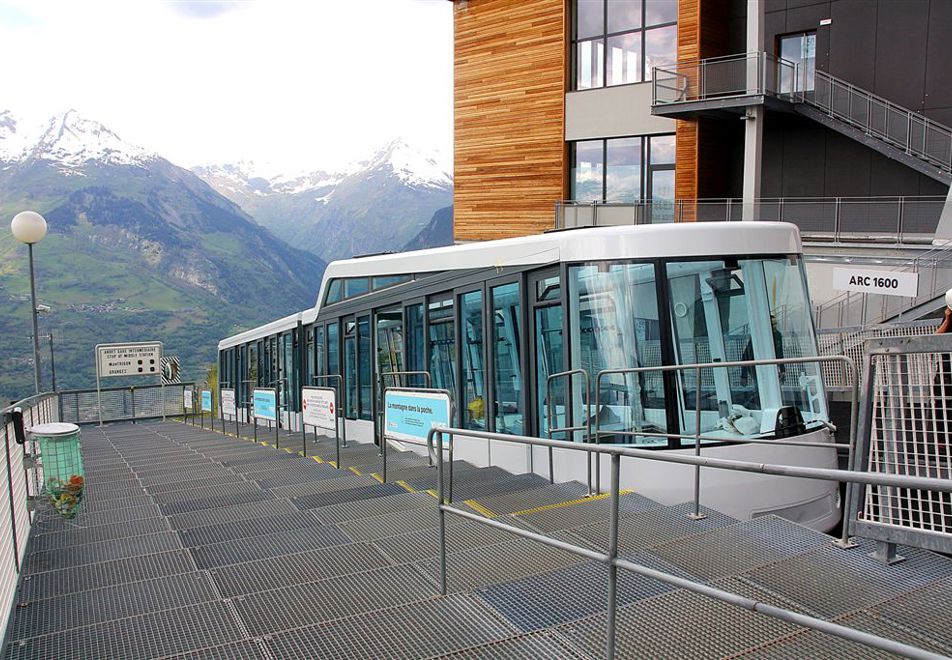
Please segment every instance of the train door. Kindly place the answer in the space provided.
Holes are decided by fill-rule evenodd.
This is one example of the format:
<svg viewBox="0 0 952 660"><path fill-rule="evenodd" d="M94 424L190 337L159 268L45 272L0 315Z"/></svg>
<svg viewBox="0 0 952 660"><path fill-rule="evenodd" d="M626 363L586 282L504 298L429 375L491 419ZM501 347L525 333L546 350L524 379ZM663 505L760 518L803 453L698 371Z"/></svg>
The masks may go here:
<svg viewBox="0 0 952 660"><path fill-rule="evenodd" d="M457 293L457 304L459 311L460 379L460 390L458 394L460 403L460 420L463 427L476 430L487 430L486 393L485 326L484 293L482 285L472 290L463 290Z"/></svg>
<svg viewBox="0 0 952 660"><path fill-rule="evenodd" d="M387 376L392 373L406 371L405 361L403 313L400 307L377 310L375 318L376 354L373 381L374 385L375 417L375 438L380 438L383 404L381 398L384 387L400 387L408 385L404 376Z"/></svg>
<svg viewBox="0 0 952 660"><path fill-rule="evenodd" d="M558 428L565 426L567 380L562 378L552 381L551 388L547 387L549 375L564 371L563 310L561 298L561 280L558 270L553 269L529 275L528 289L531 306L529 337L534 338L530 347L531 364L530 373L535 375L532 391L533 423L528 430L542 437L548 437L550 415Z"/></svg>
<svg viewBox="0 0 952 660"><path fill-rule="evenodd" d="M492 369L492 414L495 432L522 435L526 430L526 388L524 382L524 340L523 293L520 281L489 282L488 293L489 298L490 362Z"/></svg>

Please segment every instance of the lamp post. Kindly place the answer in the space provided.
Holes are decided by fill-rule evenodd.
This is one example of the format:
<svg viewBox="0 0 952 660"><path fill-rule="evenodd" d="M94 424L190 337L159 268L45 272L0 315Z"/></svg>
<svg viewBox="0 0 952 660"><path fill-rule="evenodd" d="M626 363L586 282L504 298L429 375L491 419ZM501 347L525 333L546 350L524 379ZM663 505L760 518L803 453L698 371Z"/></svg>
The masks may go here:
<svg viewBox="0 0 952 660"><path fill-rule="evenodd" d="M27 244L29 256L30 282L32 310L31 314L33 331L34 370L35 392L40 393L41 387L40 360L36 294L33 255L33 245L43 239L47 232L47 224L45 220L40 214L30 211L26 211L16 214L11 223L11 232L17 241Z"/></svg>

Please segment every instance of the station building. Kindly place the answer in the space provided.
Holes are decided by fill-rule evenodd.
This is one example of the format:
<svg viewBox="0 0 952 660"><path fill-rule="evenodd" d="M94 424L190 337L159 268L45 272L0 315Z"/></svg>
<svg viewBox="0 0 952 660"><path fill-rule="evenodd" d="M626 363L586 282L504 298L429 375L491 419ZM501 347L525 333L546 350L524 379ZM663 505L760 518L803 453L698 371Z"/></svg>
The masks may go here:
<svg viewBox="0 0 952 660"><path fill-rule="evenodd" d="M942 0L472 0L454 0L455 240L484 240L584 225L731 220L784 220L798 224L813 261L810 286L820 301L838 296L829 285L829 266L840 261L894 268L927 255L935 262L936 243L952 237L952 212L943 217L952 178L952 39L952 3Z"/></svg>

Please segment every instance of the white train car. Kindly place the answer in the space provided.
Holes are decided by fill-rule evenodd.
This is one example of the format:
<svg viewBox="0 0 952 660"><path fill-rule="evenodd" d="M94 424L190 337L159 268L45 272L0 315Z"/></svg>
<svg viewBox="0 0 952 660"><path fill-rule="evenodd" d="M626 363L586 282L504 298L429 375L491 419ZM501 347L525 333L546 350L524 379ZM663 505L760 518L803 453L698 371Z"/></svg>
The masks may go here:
<svg viewBox="0 0 952 660"><path fill-rule="evenodd" d="M586 414L601 429L600 440L667 452L693 452L693 439L672 436L694 434L699 390L704 455L752 461L834 468L837 464L834 449L757 442L790 435L789 427L778 432L777 417L802 419L792 440L831 444L825 395L817 364L704 370L699 389L694 370L603 375L597 397L585 393L581 378L555 380L547 393L548 376L571 369L585 370L594 391L597 373L610 369L815 356L817 345L797 228L791 224L760 222L590 228L395 254L377 255L332 262L325 272L315 307L219 342L221 382L236 389L239 405L248 404L253 386L277 386L286 426L298 427L301 387L319 375L338 374L342 377L341 408L349 439L371 443L376 437L379 374L396 371L428 371L434 387L450 391L455 403L454 425L464 428L547 437L549 415L562 427L584 424ZM702 476L702 504L743 519L774 513L818 529L829 530L841 517L836 484L708 469ZM693 468L660 462L624 459L621 484L667 504L690 500L693 492ZM459 437L457 457L549 476L548 453L542 449ZM585 480L588 470L583 452L557 452L553 465L556 481ZM403 377L398 385L423 386L422 377Z"/></svg>

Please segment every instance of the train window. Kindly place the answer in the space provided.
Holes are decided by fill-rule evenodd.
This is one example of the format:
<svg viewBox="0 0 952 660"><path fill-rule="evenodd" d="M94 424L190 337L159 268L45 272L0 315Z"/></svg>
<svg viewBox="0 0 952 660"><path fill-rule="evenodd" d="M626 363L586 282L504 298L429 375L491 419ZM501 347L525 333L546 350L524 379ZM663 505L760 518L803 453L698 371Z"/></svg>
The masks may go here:
<svg viewBox="0 0 952 660"><path fill-rule="evenodd" d="M641 263L618 264L599 263L570 267L569 272L569 288L572 367L585 369L590 374L593 390L596 386L596 376L601 370L656 366L661 365L661 344L654 265ZM597 417L599 429L622 431L614 438L617 443L661 447L669 445L665 437L629 435L641 432L665 433L667 429L663 378L661 372L608 374L600 380L597 412L589 401L588 414ZM573 400L576 424L585 419L586 407L583 399Z"/></svg>
<svg viewBox="0 0 952 660"><path fill-rule="evenodd" d="M815 355L815 340L803 275L798 261L780 258L774 259L696 261L667 264L676 355L680 364L778 358ZM810 392L822 392L817 365L754 366L703 370L700 384L702 432L746 436L774 433L781 407L795 406L806 422L827 419L823 396L812 396ZM683 433L693 433L696 427L695 410L698 385L694 371L685 371L678 376L681 425Z"/></svg>
<svg viewBox="0 0 952 660"><path fill-rule="evenodd" d="M428 306L429 322L429 369L432 381L432 387L439 389L447 389L455 399L456 383L455 337L453 313L453 299L449 297L444 299L431 301Z"/></svg>
<svg viewBox="0 0 952 660"><path fill-rule="evenodd" d="M397 276L375 277L371 280L373 290L375 291L411 281L413 277L410 275L395 275Z"/></svg>
<svg viewBox="0 0 952 660"><path fill-rule="evenodd" d="M338 322L334 321L326 324L327 348L327 374L340 375L341 373L340 367L339 338ZM331 381L331 386L336 386L335 382Z"/></svg>
<svg viewBox="0 0 952 660"><path fill-rule="evenodd" d="M511 283L491 288L492 310L492 354L494 378L494 404L495 428L496 432L522 435L524 430L524 392L520 362L521 342L520 325L521 305L520 288L518 283Z"/></svg>
<svg viewBox="0 0 952 660"><path fill-rule="evenodd" d="M324 329L323 325L318 325L314 327L315 339L315 350L314 375L322 375L326 374L325 368L324 333ZM322 378L318 383L323 386L329 385Z"/></svg>
<svg viewBox="0 0 952 660"><path fill-rule="evenodd" d="M356 322L346 322L343 345L344 351L344 366L343 381L346 417L350 419L357 419L358 413L358 389L357 366L357 347Z"/></svg>
<svg viewBox="0 0 952 660"><path fill-rule="evenodd" d="M424 371L426 367L424 356L425 351L424 344L424 322L423 307L422 303L409 305L405 308L406 330L406 369L410 371ZM424 387L427 381L421 376L410 376L405 383L411 387Z"/></svg>
<svg viewBox="0 0 952 660"><path fill-rule="evenodd" d="M326 296L325 304L331 304L339 302L343 299L343 282L339 279L335 279L330 282L328 286L328 292Z"/></svg>
<svg viewBox="0 0 952 660"><path fill-rule="evenodd" d="M347 299L368 293L369 291L369 280L366 278L353 278L344 280L344 297Z"/></svg>
<svg viewBox="0 0 952 660"><path fill-rule="evenodd" d="M462 413L464 428L486 430L485 377L483 350L484 341L483 320L482 290L464 293L460 298L460 307L462 367L463 406Z"/></svg>
<svg viewBox="0 0 952 660"><path fill-rule="evenodd" d="M388 373L401 371L405 371L404 353L403 317L399 309L381 311L376 314L377 350L377 371L383 376ZM390 377L383 380L384 386L403 386L406 381L401 377Z"/></svg>
<svg viewBox="0 0 952 660"><path fill-rule="evenodd" d="M371 371L372 358L371 345L370 316L363 316L358 318L357 325L358 345L357 349L359 389L359 419L372 420L372 397L373 385Z"/></svg>
<svg viewBox="0 0 952 660"><path fill-rule="evenodd" d="M561 294L560 283L560 277L557 275L543 279L539 279L536 283L536 302L555 301L559 300Z"/></svg>

